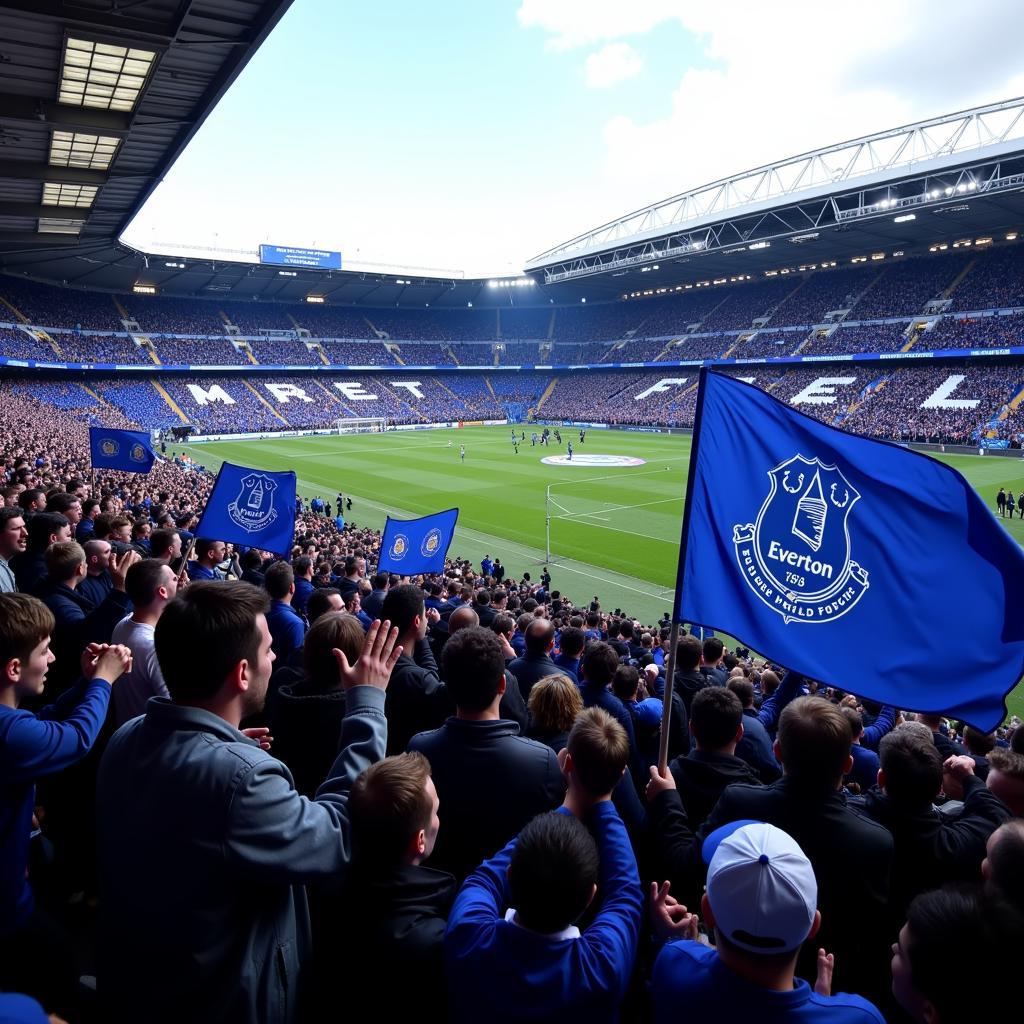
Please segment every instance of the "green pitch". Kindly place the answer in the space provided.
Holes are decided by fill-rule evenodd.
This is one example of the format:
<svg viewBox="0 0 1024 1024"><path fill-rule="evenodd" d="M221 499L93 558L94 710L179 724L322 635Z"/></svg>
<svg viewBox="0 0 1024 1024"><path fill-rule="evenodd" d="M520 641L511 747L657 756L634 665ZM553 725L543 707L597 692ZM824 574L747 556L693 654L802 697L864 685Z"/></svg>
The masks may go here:
<svg viewBox="0 0 1024 1024"><path fill-rule="evenodd" d="M214 469L224 460L270 470L295 469L301 494L334 500L339 490L354 500L346 521L381 528L387 515L421 515L456 506L460 508L459 526L450 554L479 563L484 554L500 557L510 576L537 575L550 547L552 584L581 605L599 594L605 609L618 607L651 624L671 608L690 449L690 437L589 429L583 446L571 429L561 435L574 445L574 465L548 465L541 459L565 455L565 444L531 447L529 427L516 455L509 426L207 443L188 449L198 462ZM964 474L993 509L1000 485L1018 495L1024 488L1024 460L970 456L941 457ZM600 454L644 461L632 466L583 465ZM1024 545L1024 519L1004 520L1007 529ZM1011 694L1011 711L1024 715L1024 686ZM722 487L745 486L723 474ZM465 461L460 459L459 445L466 445Z"/></svg>

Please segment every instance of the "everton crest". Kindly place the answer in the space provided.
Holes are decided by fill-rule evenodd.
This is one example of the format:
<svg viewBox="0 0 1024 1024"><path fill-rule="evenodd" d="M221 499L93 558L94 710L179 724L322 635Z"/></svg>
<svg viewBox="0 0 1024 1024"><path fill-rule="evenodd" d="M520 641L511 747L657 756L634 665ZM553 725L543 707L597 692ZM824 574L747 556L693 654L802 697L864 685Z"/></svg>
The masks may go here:
<svg viewBox="0 0 1024 1024"><path fill-rule="evenodd" d="M828 622L842 616L856 604L868 588L868 572L852 559L848 519L860 495L837 467L798 454L769 471L770 490L754 524L734 524L733 537L738 563L748 585L761 600L784 618L784 622Z"/></svg>
<svg viewBox="0 0 1024 1024"><path fill-rule="evenodd" d="M441 531L436 528L432 528L426 533L421 544L421 554L425 557L433 557L437 552L441 543Z"/></svg>
<svg viewBox="0 0 1024 1024"><path fill-rule="evenodd" d="M394 560L398 561L405 557L409 549L409 541L406 535L400 533L395 535L389 550L389 556Z"/></svg>
<svg viewBox="0 0 1024 1024"><path fill-rule="evenodd" d="M119 446L116 440L106 438L101 443L101 448L102 454L109 457L113 457L117 455L119 451Z"/></svg>
<svg viewBox="0 0 1024 1024"><path fill-rule="evenodd" d="M273 496L278 484L270 477L260 473L250 473L242 479L239 495L227 508L229 518L239 527L249 533L255 533L266 529L274 523L278 517L278 511L274 505Z"/></svg>
<svg viewBox="0 0 1024 1024"><path fill-rule="evenodd" d="M137 442L131 447L129 456L132 461L139 462L145 462L147 457L147 452L143 445Z"/></svg>

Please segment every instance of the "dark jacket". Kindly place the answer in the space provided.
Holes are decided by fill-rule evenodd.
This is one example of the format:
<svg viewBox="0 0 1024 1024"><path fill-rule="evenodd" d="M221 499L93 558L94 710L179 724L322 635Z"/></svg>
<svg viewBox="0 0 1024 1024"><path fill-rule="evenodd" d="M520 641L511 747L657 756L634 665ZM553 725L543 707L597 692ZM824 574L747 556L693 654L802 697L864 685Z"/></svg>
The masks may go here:
<svg viewBox="0 0 1024 1024"><path fill-rule="evenodd" d="M535 683L548 676L558 674L565 674L570 675L566 669L558 667L547 654L541 655L535 655L528 652L522 656L510 662L507 667L517 679L520 691L524 699L528 702L530 690ZM575 676L571 676L575 682Z"/></svg>
<svg viewBox="0 0 1024 1024"><path fill-rule="evenodd" d="M388 592L387 590L378 590L374 589L361 603L361 608L372 619L380 618L383 604ZM427 607L431 607L428 603Z"/></svg>
<svg viewBox="0 0 1024 1024"><path fill-rule="evenodd" d="M308 691L303 680L295 683L281 685L268 723L274 739L272 753L292 771L296 790L311 799L325 779L338 754L342 724L347 706L343 689L325 693Z"/></svg>
<svg viewBox="0 0 1024 1024"><path fill-rule="evenodd" d="M673 890L690 891L702 882L705 869L699 851L705 837L719 827L737 819L772 823L793 837L812 863L818 885L818 907L822 915L822 928L814 942L804 944L797 972L812 983L816 975L816 951L820 946L835 954L835 989L857 992L879 1000L889 989L889 937L878 925L887 913L894 840L886 829L848 805L839 790L805 787L786 776L770 786L732 785L726 788L707 821L694 835L677 792L661 792L651 805L661 866L673 883Z"/></svg>
<svg viewBox="0 0 1024 1024"><path fill-rule="evenodd" d="M78 585L76 592L90 600L95 605L99 605L113 588L113 580L108 570L104 569L99 575L87 575Z"/></svg>
<svg viewBox="0 0 1024 1024"><path fill-rule="evenodd" d="M101 604L96 605L64 583L43 585L39 596L54 615L56 622L50 645L57 660L49 673L47 685L50 692L60 692L81 673L80 658L88 643L109 643L115 625L131 612L131 603L123 591L111 590Z"/></svg>
<svg viewBox="0 0 1024 1024"><path fill-rule="evenodd" d="M446 689L438 676L437 665L429 644L424 638L416 642L413 652L404 652L393 668L386 695L386 714L388 721L388 735L387 752L389 756L406 751L412 737L418 733L440 726L453 709Z"/></svg>
<svg viewBox="0 0 1024 1024"><path fill-rule="evenodd" d="M373 1019L385 1022L421 1019L444 1020L447 997L443 959L443 941L449 912L458 887L454 876L419 864L373 869L356 863L348 885L334 897L312 894L317 1005L326 1007L336 1001L339 965L344 965L344 972L372 994Z"/></svg>
<svg viewBox="0 0 1024 1024"><path fill-rule="evenodd" d="M564 797L565 783L552 748L519 735L516 724L501 720L473 721L449 718L441 728L414 736L408 749L421 751L431 763L431 774L440 800L440 829L430 865L448 871L461 879L504 846L533 816L558 806Z"/></svg>
<svg viewBox="0 0 1024 1024"><path fill-rule="evenodd" d="M23 552L16 552L9 560L9 567L14 574L19 592L26 593L35 593L42 587L47 576L44 553L27 550Z"/></svg>
<svg viewBox="0 0 1024 1024"><path fill-rule="evenodd" d="M717 803L722 792L730 785L740 783L757 786L761 784L755 771L744 761L733 755L692 749L688 756L676 758L669 766L677 785L677 789L692 828L699 828L708 817Z"/></svg>
<svg viewBox="0 0 1024 1024"><path fill-rule="evenodd" d="M744 710L743 724L744 734L736 748L736 756L749 765L763 783L769 784L782 776L781 768L774 754L772 741L765 727L759 719L757 711L751 708Z"/></svg>
<svg viewBox="0 0 1024 1024"><path fill-rule="evenodd" d="M886 794L876 786L852 803L867 816L887 828L894 840L894 855L890 896L890 933L893 938L905 920L907 907L916 895L951 882L981 881L980 866L985 857L987 840L993 831L1010 818L1010 812L1002 802L988 790L980 778L970 778L965 781L963 809L958 819L945 819L930 805L915 811L894 804Z"/></svg>
<svg viewBox="0 0 1024 1024"><path fill-rule="evenodd" d="M695 694L710 683L698 669L690 672L676 672L674 683L674 692L678 692L683 701L688 717L691 710L692 701Z"/></svg>

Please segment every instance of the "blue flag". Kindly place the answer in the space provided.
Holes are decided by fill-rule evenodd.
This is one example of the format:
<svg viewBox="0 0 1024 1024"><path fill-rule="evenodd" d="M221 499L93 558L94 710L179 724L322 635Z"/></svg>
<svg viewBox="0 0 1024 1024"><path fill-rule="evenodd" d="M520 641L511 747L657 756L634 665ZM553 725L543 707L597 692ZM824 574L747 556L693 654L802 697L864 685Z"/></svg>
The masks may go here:
<svg viewBox="0 0 1024 1024"><path fill-rule="evenodd" d="M453 538L459 510L455 508L417 519L409 520L396 520L388 516L383 535L378 571L387 571L405 575L443 572L446 555Z"/></svg>
<svg viewBox="0 0 1024 1024"><path fill-rule="evenodd" d="M149 473L156 458L149 433L93 426L89 428L92 467L96 469L106 469L131 472Z"/></svg>
<svg viewBox="0 0 1024 1024"><path fill-rule="evenodd" d="M818 422L748 384L717 373L701 371L677 587L675 618L726 631L778 662L805 675L874 700L921 712L947 713L988 732L1005 716L1004 698L1024 671L1024 603L1011 596L1024 578L1024 553L961 474L932 458L891 443L862 438Z"/></svg>
<svg viewBox="0 0 1024 1024"><path fill-rule="evenodd" d="M271 472L244 467L225 462L221 465L214 487L195 532L196 536L258 548L287 557L292 551L295 521L296 475L293 471Z"/></svg>

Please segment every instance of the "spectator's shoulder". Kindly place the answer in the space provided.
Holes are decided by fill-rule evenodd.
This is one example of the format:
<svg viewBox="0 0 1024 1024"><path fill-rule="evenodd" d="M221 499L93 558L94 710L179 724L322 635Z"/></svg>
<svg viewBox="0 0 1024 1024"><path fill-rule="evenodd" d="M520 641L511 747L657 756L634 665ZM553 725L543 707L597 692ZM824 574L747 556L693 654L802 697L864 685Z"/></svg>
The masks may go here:
<svg viewBox="0 0 1024 1024"><path fill-rule="evenodd" d="M415 734L410 740L408 746L409 750L426 753L431 750L435 750L444 744L446 733L443 726L436 729L422 732Z"/></svg>
<svg viewBox="0 0 1024 1024"><path fill-rule="evenodd" d="M885 1024L885 1018L873 1004L859 996L846 993L840 993L829 996L823 996L812 991L809 999L810 1003L824 1011L821 1015L823 1020L841 1020L846 1024Z"/></svg>

